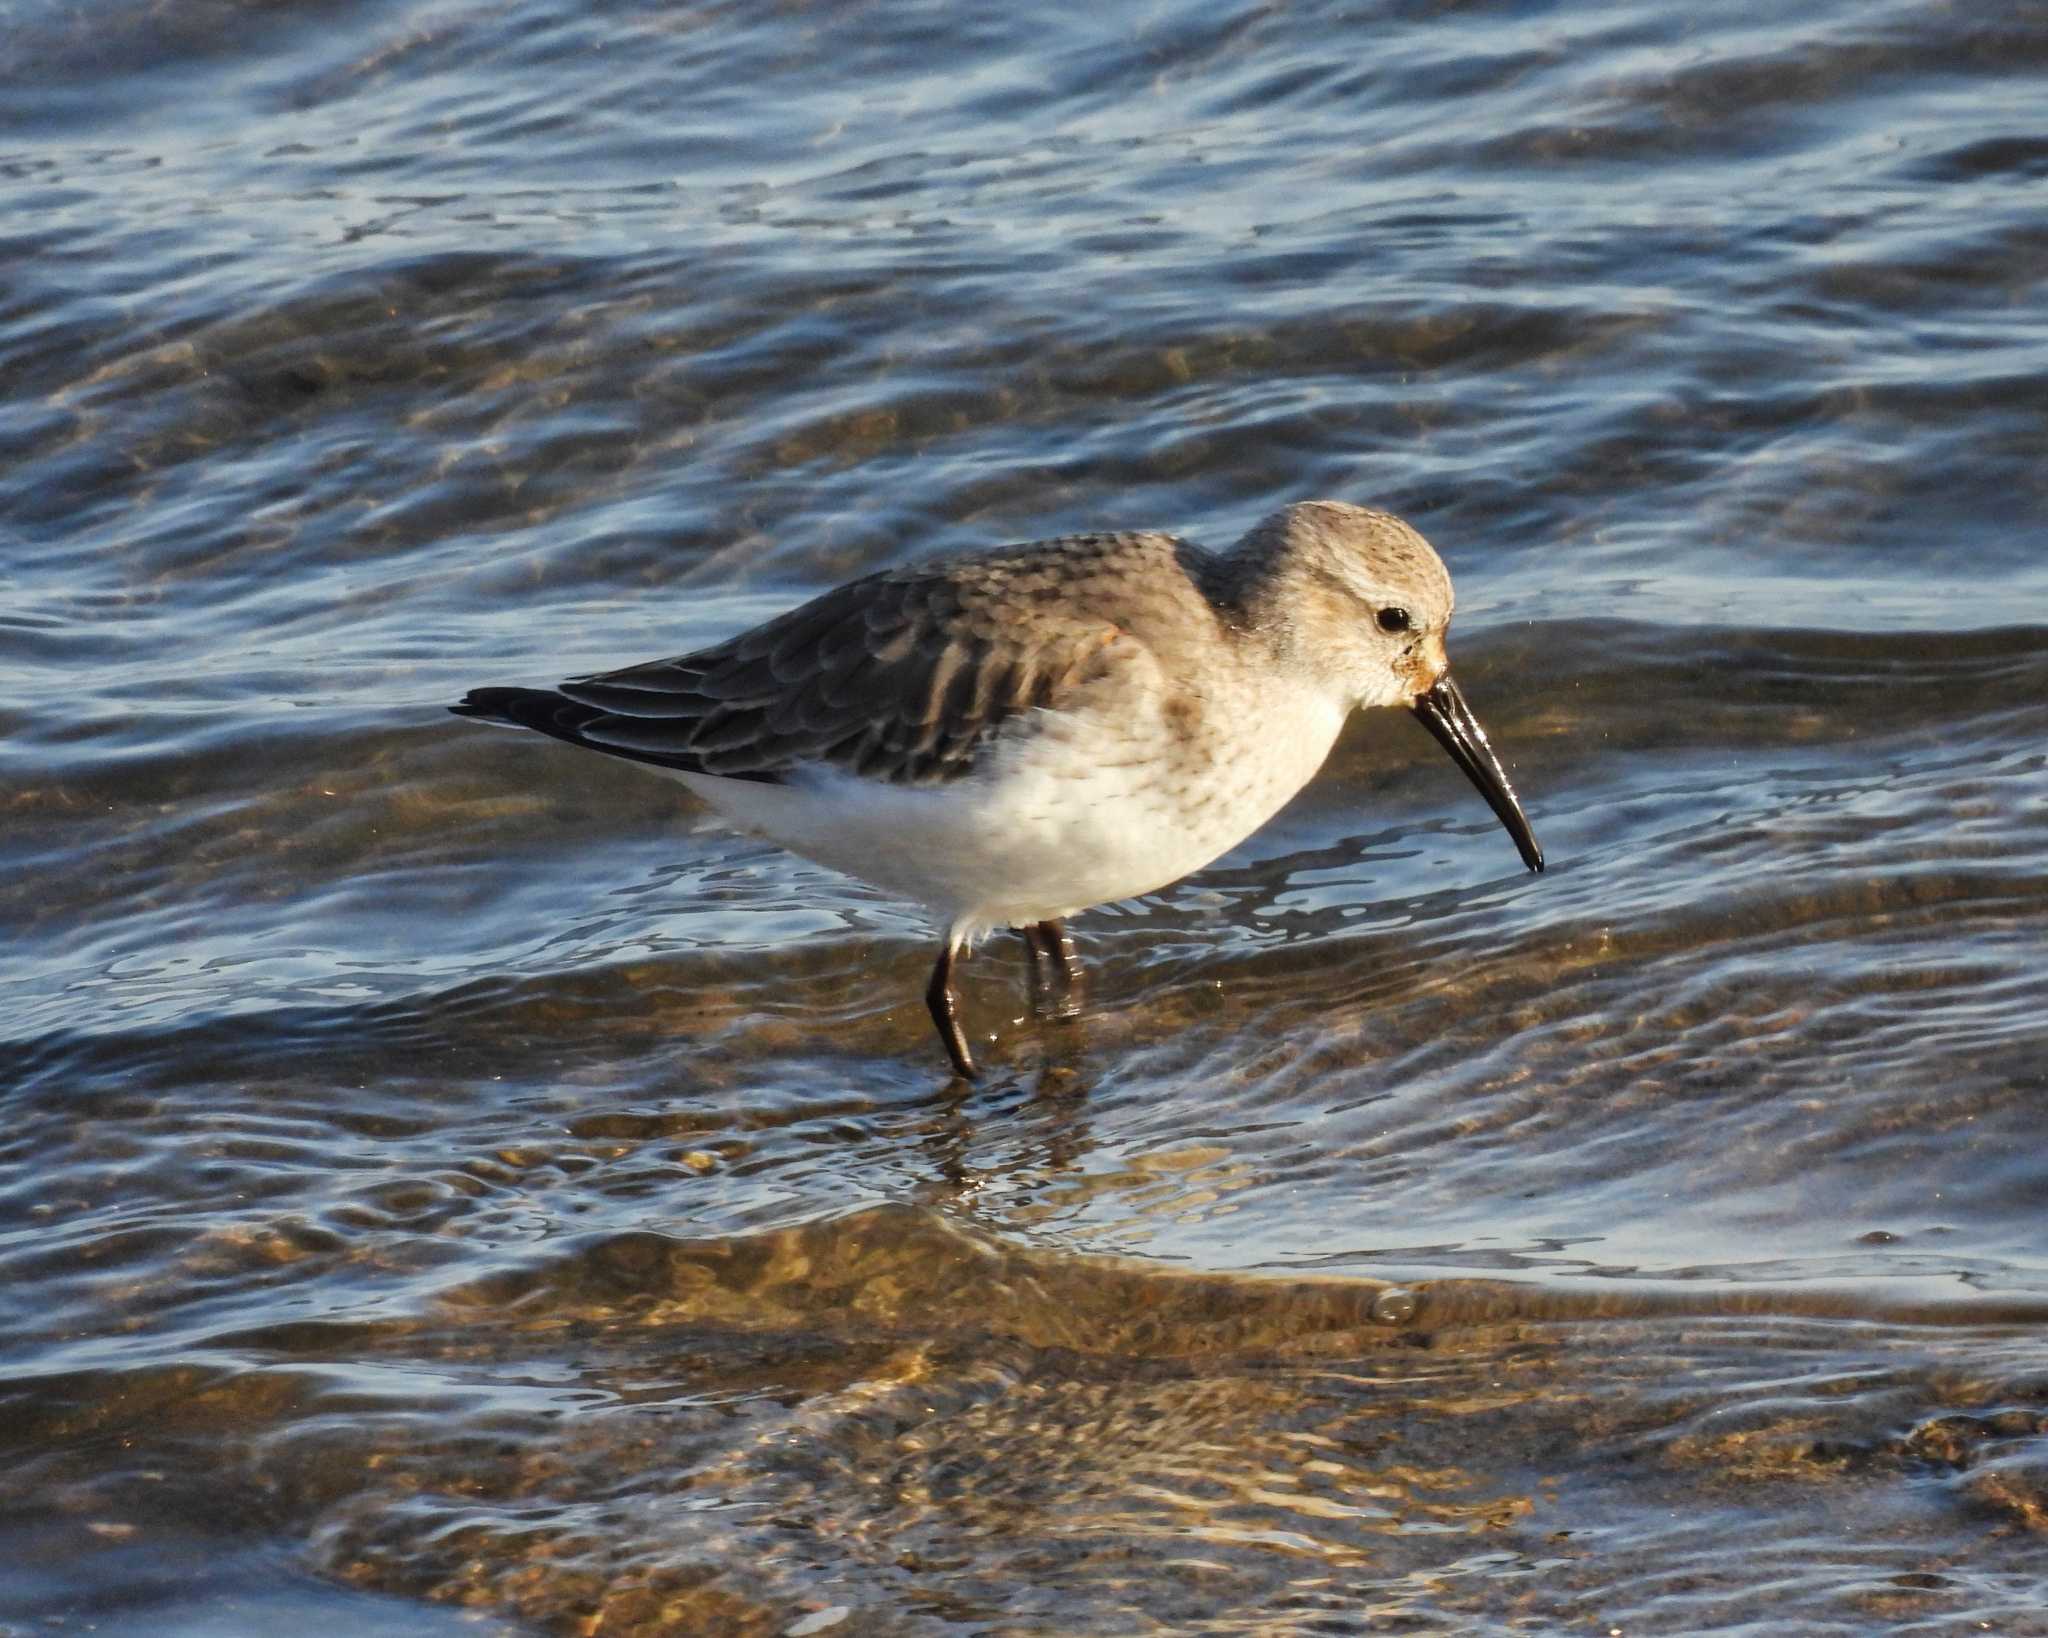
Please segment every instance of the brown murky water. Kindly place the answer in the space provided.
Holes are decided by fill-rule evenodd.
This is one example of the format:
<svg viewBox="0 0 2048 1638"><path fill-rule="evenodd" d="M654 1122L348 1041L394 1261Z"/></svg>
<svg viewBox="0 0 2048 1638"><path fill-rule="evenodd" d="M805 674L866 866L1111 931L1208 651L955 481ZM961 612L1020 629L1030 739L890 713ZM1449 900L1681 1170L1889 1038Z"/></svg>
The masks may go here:
<svg viewBox="0 0 2048 1638"><path fill-rule="evenodd" d="M1693 20L1631 3L995 12L889 8L219 4L0 11L0 1458L0 1633L1232 1633L2048 1632L2048 975L2048 345L2041 17L1879 4ZM929 551L1100 525L1166 526L1221 543L1279 502L1327 493L1413 516L1459 576L1458 671L1526 796L1553 868L1535 879L1412 723L1356 723L1316 786L1216 869L1078 924L1094 1004L1071 1026L1028 1019L1016 950L994 943L964 971L987 1079L949 1085L919 1001L931 935L908 908L704 824L673 785L445 717L461 690L685 651L847 575Z"/></svg>

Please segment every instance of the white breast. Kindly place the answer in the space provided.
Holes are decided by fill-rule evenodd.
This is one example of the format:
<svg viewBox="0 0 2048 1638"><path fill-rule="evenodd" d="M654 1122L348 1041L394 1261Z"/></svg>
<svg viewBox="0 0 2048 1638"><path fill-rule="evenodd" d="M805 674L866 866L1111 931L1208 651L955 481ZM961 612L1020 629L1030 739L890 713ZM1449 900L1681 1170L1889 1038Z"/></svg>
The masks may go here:
<svg viewBox="0 0 2048 1638"><path fill-rule="evenodd" d="M1156 890L1211 862L1265 822L1313 776L1327 756L1346 712L1319 690L1282 687L1262 693L1232 725L1229 746L1190 762L1149 699L1121 698L1121 709L1039 714L1000 744L977 773L948 784L920 787L889 786L825 766L808 767L784 784L768 784L684 773L674 775L730 820L806 857L930 907L941 921L971 938L998 926L1025 925Z"/></svg>

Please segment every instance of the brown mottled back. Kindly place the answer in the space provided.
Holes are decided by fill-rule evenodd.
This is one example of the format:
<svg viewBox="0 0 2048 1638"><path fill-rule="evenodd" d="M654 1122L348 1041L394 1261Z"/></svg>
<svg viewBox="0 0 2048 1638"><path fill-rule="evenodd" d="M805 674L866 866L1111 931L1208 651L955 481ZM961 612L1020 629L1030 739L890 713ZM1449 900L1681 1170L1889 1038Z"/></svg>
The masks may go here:
<svg viewBox="0 0 2048 1638"><path fill-rule="evenodd" d="M1089 678L1091 662L1121 636L1135 637L1167 661L1199 631L1211 641L1221 618L1195 577L1212 578L1215 560L1169 535L1128 533L1076 536L891 570L856 580L709 650L564 682L557 697L581 710L554 710L549 721L522 720L577 742L657 764L728 777L777 780L799 763L816 762L895 783L939 783L969 773L996 728L1022 711L1056 705Z"/></svg>

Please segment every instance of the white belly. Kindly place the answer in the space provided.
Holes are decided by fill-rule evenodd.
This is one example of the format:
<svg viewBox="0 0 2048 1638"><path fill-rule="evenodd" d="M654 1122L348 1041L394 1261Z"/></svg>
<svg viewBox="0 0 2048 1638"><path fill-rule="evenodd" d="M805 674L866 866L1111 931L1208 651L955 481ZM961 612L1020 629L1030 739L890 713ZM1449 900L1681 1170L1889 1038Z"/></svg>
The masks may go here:
<svg viewBox="0 0 2048 1638"><path fill-rule="evenodd" d="M893 787L817 765L778 785L683 773L674 775L730 820L817 862L929 906L948 927L971 939L997 926L1025 925L1156 890L1206 865L1257 829L1308 781L1324 761L1345 715L1338 704L1303 689L1263 700L1257 721L1240 723L1233 748L1191 766L1168 754L1156 720L1116 723L1094 713L1041 717L1033 730L999 746L984 769L947 785Z"/></svg>

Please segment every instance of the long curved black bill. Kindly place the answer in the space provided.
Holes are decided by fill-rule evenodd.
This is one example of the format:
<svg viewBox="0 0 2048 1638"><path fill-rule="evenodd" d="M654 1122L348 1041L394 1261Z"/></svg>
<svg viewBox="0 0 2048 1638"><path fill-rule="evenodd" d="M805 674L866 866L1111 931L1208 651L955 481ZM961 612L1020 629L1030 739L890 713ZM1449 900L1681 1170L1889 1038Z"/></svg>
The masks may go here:
<svg viewBox="0 0 2048 1638"><path fill-rule="evenodd" d="M1518 798L1487 737L1459 689L1446 672L1429 690L1412 701L1417 716L1482 794L1512 838L1527 868L1537 873L1544 869L1544 856Z"/></svg>

